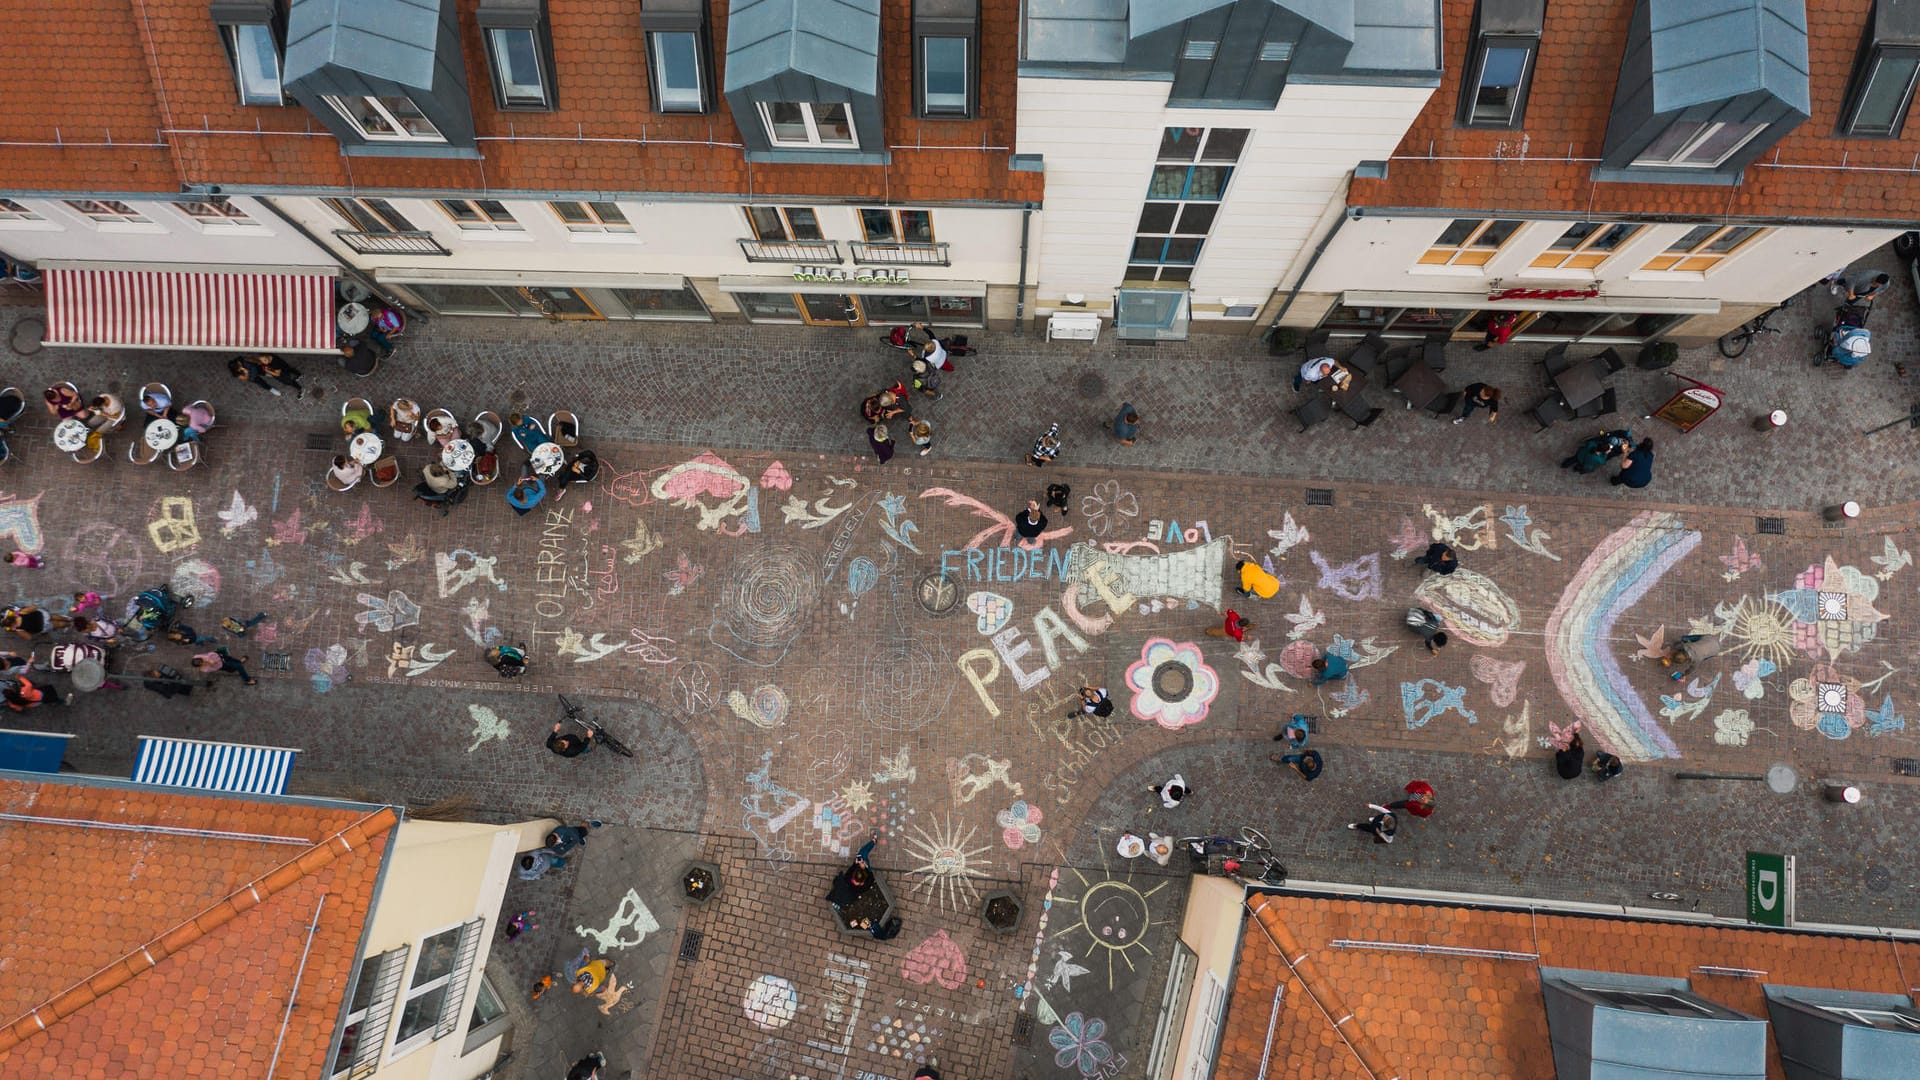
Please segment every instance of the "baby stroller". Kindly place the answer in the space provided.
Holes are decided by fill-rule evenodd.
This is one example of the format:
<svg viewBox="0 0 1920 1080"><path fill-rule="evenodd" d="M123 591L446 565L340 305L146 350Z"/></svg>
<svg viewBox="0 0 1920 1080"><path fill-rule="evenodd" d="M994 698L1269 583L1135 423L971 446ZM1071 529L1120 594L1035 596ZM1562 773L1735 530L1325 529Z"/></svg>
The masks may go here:
<svg viewBox="0 0 1920 1080"><path fill-rule="evenodd" d="M134 641L146 641L156 632L163 633L171 628L177 620L180 609L193 606L193 596L176 597L167 584L158 587L142 591L130 601L127 608L124 630Z"/></svg>
<svg viewBox="0 0 1920 1080"><path fill-rule="evenodd" d="M1871 332L1863 326L1841 322L1829 332L1826 352L1821 362L1831 361L1846 369L1851 369L1867 359L1871 353Z"/></svg>

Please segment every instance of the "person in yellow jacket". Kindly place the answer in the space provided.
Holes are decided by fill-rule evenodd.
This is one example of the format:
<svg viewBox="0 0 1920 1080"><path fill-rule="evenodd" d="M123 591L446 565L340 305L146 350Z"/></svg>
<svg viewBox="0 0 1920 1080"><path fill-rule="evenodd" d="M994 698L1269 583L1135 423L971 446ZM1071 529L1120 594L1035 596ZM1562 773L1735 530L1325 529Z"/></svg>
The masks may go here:
<svg viewBox="0 0 1920 1080"><path fill-rule="evenodd" d="M1256 596L1263 599L1270 599L1276 596L1280 587L1279 579L1267 572L1259 564L1243 560L1236 563L1236 569L1239 573L1240 583L1238 590L1243 596Z"/></svg>
<svg viewBox="0 0 1920 1080"><path fill-rule="evenodd" d="M592 995L598 992L607 979L612 964L604 959L594 959L575 969L572 987L574 993Z"/></svg>

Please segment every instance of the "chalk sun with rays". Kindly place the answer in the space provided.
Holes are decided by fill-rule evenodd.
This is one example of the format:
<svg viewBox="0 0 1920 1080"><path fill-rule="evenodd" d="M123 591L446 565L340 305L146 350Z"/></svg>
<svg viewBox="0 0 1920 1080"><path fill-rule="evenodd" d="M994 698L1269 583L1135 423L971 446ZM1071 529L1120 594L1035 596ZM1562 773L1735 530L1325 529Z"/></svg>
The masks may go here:
<svg viewBox="0 0 1920 1080"><path fill-rule="evenodd" d="M991 850L991 844L970 847L978 829L969 825L963 834L960 826L950 818L929 832L916 825L911 826L912 835L906 837L904 843L910 855L921 863L909 872L915 876L915 886L921 893L939 900L945 910L958 910L963 895L966 903L977 901L979 894L972 880L988 876L976 863Z"/></svg>
<svg viewBox="0 0 1920 1080"><path fill-rule="evenodd" d="M1169 921L1156 915L1150 901L1154 895L1170 884L1163 879L1144 892L1131 885L1133 867L1129 862L1124 880L1113 877L1111 870L1101 879L1089 880L1079 869L1068 867L1084 888L1078 897L1053 896L1055 904L1078 909L1079 919L1050 934L1049 939L1066 939L1090 966L1105 956L1109 990L1115 987L1116 959L1131 973L1137 970L1133 953L1137 950L1144 961L1154 955L1146 942L1152 929ZM1078 936L1084 934L1086 941L1081 945Z"/></svg>

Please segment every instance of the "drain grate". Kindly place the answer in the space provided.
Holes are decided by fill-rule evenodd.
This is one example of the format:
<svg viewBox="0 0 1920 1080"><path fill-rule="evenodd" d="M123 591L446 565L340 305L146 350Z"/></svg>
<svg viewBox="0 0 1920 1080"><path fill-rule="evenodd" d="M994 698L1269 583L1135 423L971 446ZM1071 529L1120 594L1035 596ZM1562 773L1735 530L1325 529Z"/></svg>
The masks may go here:
<svg viewBox="0 0 1920 1080"><path fill-rule="evenodd" d="M1897 775L1913 777L1920 777L1920 758L1897 758L1892 761L1892 772Z"/></svg>
<svg viewBox="0 0 1920 1080"><path fill-rule="evenodd" d="M1106 382L1100 374L1091 372L1078 377L1077 388L1080 396L1087 399L1094 399L1104 396L1106 389Z"/></svg>
<svg viewBox="0 0 1920 1080"><path fill-rule="evenodd" d="M1308 488L1305 493L1305 504L1309 506L1325 506L1330 507L1335 504L1335 489Z"/></svg>
<svg viewBox="0 0 1920 1080"><path fill-rule="evenodd" d="M310 451L326 451L333 450L340 442L340 436L336 433L310 433L305 436L304 449Z"/></svg>
<svg viewBox="0 0 1920 1080"><path fill-rule="evenodd" d="M1867 870L1865 877L1866 888L1872 893L1883 893L1889 890L1892 883L1892 874L1886 867L1872 867Z"/></svg>
<svg viewBox="0 0 1920 1080"><path fill-rule="evenodd" d="M1030 1038L1034 1027L1033 1016L1022 1011L1016 1015L1012 1036L1012 1041L1016 1044L1024 1043Z"/></svg>
<svg viewBox="0 0 1920 1080"><path fill-rule="evenodd" d="M1758 517L1756 521L1756 527L1759 534L1766 535L1786 535L1786 519L1774 517Z"/></svg>
<svg viewBox="0 0 1920 1080"><path fill-rule="evenodd" d="M956 582L937 571L924 574L916 584L916 598L924 610L933 615L940 616L950 614L956 610L959 600L959 590Z"/></svg>
<svg viewBox="0 0 1920 1080"><path fill-rule="evenodd" d="M268 652L263 654L263 670L270 672L291 672L291 653L282 653Z"/></svg>
<svg viewBox="0 0 1920 1080"><path fill-rule="evenodd" d="M695 930L686 930L683 935L678 954L680 960L687 962L696 962L700 959L704 937L702 932Z"/></svg>

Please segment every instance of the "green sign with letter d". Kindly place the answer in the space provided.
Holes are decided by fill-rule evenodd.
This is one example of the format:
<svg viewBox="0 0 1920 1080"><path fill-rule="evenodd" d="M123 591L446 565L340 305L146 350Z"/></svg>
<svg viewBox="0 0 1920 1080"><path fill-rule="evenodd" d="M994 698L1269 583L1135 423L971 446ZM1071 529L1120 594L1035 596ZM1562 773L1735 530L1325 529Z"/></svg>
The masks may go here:
<svg viewBox="0 0 1920 1080"><path fill-rule="evenodd" d="M1794 920L1794 857L1767 853L1747 852L1746 857L1746 879L1747 917L1750 922L1777 927L1789 926Z"/></svg>

